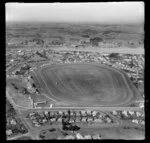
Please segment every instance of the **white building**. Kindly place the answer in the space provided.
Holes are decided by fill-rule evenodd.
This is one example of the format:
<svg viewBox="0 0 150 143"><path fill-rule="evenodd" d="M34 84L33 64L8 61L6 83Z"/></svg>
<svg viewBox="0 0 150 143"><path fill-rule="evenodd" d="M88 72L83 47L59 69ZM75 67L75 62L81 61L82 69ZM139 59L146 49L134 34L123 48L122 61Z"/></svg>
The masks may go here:
<svg viewBox="0 0 150 143"><path fill-rule="evenodd" d="M112 111L113 115L117 115L117 111Z"/></svg>
<svg viewBox="0 0 150 143"><path fill-rule="evenodd" d="M138 124L139 123L137 119L133 119L132 122Z"/></svg>
<svg viewBox="0 0 150 143"><path fill-rule="evenodd" d="M139 117L141 116L141 113L140 112L136 112L136 116Z"/></svg>
<svg viewBox="0 0 150 143"><path fill-rule="evenodd" d="M134 115L134 112L132 111L128 111L130 115Z"/></svg>
<svg viewBox="0 0 150 143"><path fill-rule="evenodd" d="M84 137L79 133L77 133L76 136L77 139L84 139Z"/></svg>
<svg viewBox="0 0 150 143"><path fill-rule="evenodd" d="M122 113L126 116L128 116L127 111L123 111Z"/></svg>

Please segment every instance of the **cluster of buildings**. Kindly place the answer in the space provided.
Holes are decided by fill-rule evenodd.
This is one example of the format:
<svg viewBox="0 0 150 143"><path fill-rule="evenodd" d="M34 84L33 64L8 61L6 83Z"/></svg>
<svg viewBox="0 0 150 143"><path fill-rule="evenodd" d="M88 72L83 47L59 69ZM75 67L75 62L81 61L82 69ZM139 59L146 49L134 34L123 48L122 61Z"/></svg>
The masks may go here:
<svg viewBox="0 0 150 143"><path fill-rule="evenodd" d="M64 125L69 125L69 126L73 124L91 123L99 125L103 125L110 124L108 125L116 124L116 121L112 118L114 117L110 116L107 114L96 111L88 111L83 110L79 111L50 111L36 112L32 112L27 115L27 118L31 120L32 124L37 127L39 127L43 125L52 124L58 122L56 123L60 123Z"/></svg>
<svg viewBox="0 0 150 143"><path fill-rule="evenodd" d="M7 42L6 45L9 49L9 46L13 47L13 46L17 48L18 47L22 47L26 48L32 46L44 46L45 45L45 41L43 39L39 38L27 39L21 38L15 39L17 38L13 38L13 39L10 40L12 41Z"/></svg>
<svg viewBox="0 0 150 143"><path fill-rule="evenodd" d="M129 111L123 110L125 111L111 111L110 113L114 116L115 116L120 119L123 120L130 120L130 121L139 125L140 125L144 126L145 124L145 117L144 112L136 111Z"/></svg>
<svg viewBox="0 0 150 143"><path fill-rule="evenodd" d="M56 139L62 139L66 140L67 139L71 139L69 140L74 139L72 140L77 139L77 140L80 139L80 140L82 139L85 140L83 139L87 140L86 139L90 140L88 139L92 140L96 140L94 139L98 140L102 138L101 137L99 134L92 135L86 134L88 135L82 135L79 133L75 133L75 135L67 135L64 137L59 137Z"/></svg>

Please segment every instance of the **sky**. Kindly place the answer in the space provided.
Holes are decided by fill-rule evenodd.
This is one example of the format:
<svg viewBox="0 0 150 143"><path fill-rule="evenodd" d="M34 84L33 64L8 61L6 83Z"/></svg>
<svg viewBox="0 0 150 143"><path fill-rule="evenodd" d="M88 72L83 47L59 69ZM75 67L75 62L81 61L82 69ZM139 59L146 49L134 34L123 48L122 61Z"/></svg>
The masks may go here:
<svg viewBox="0 0 150 143"><path fill-rule="evenodd" d="M98 2L100 3L7 3L5 4L6 12L6 22L59 22L88 22L92 23L121 24L130 24L135 23L139 24L144 23L144 3L142 2L102 2L104 3Z"/></svg>

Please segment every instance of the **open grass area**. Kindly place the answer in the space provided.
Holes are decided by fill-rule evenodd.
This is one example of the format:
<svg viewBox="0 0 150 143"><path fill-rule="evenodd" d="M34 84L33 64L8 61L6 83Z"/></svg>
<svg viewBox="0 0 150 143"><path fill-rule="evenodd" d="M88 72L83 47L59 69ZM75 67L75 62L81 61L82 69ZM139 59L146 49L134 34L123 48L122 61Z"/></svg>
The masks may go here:
<svg viewBox="0 0 150 143"><path fill-rule="evenodd" d="M40 72L40 81L42 76L42 82L41 86L47 90L49 94L47 96L59 102L63 102L63 101L67 102L68 105L81 106L125 106L129 105L129 103L134 101L139 95L139 93L125 74L118 70L109 67L96 64L90 64L86 63L88 64L72 64L74 65L64 64L60 65L43 67Z"/></svg>

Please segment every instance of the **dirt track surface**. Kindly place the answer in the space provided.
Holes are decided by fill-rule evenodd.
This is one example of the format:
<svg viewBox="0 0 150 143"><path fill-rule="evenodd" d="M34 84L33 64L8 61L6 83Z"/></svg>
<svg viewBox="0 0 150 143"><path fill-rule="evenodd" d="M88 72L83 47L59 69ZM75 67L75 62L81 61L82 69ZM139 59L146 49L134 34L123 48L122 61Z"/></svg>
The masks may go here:
<svg viewBox="0 0 150 143"><path fill-rule="evenodd" d="M44 89L48 91L48 96L52 99L54 99L59 102L63 102L69 104L67 105L88 106L125 106L129 105L129 103L135 100L139 95L139 93L125 74L113 68L108 67L98 64L92 64L86 63L88 64L66 64L47 66L43 67L40 69L38 71L40 75L40 81L41 85Z"/></svg>

